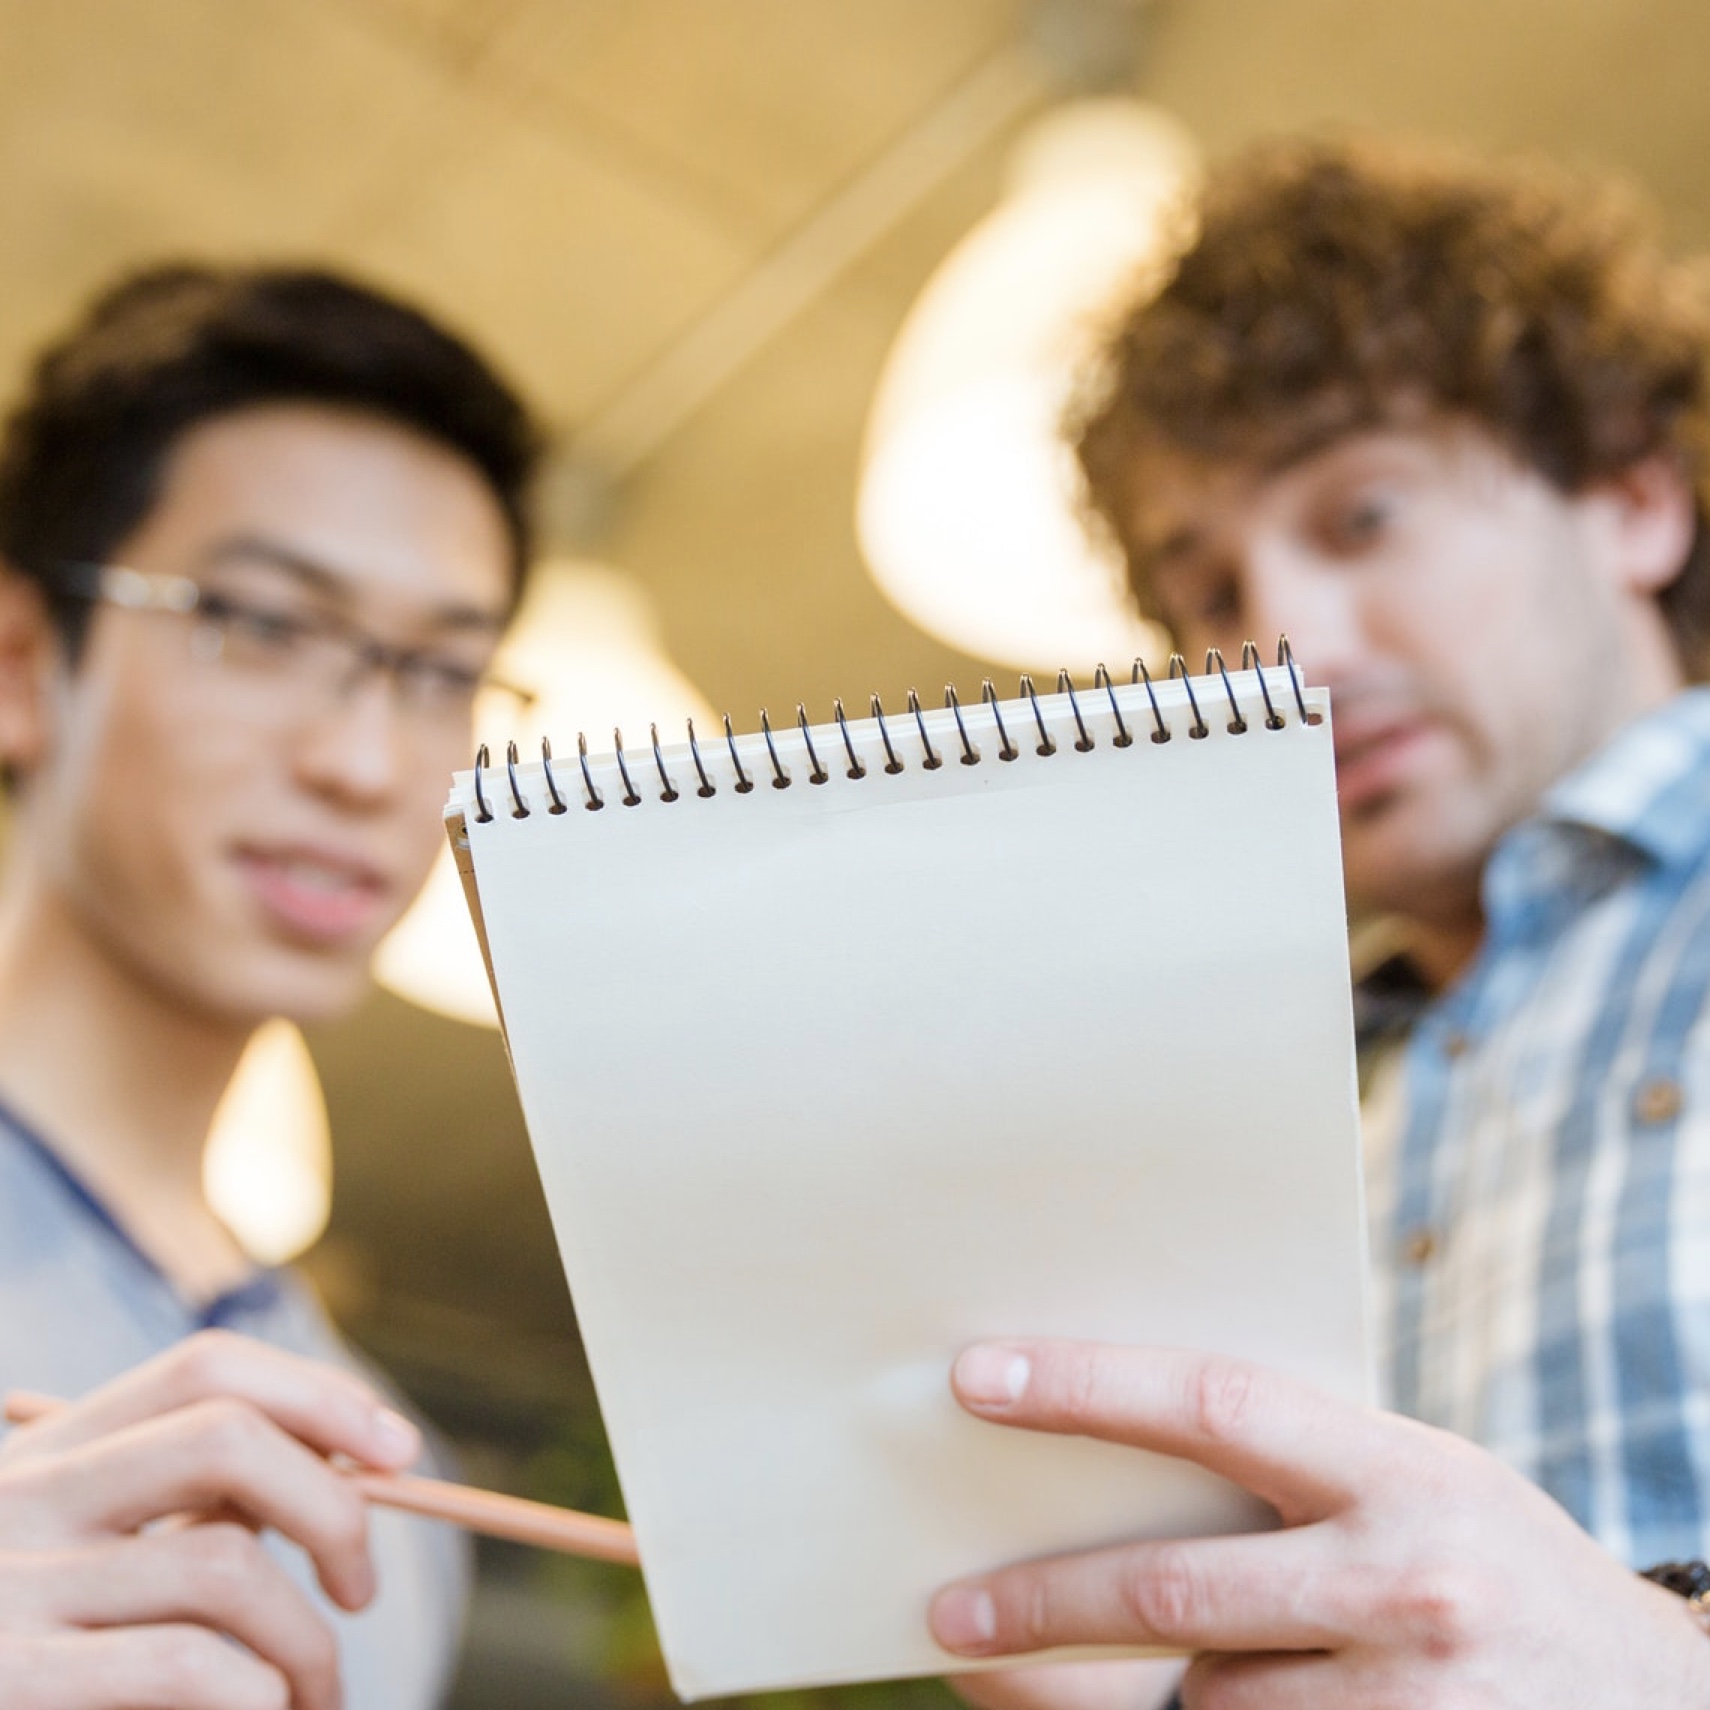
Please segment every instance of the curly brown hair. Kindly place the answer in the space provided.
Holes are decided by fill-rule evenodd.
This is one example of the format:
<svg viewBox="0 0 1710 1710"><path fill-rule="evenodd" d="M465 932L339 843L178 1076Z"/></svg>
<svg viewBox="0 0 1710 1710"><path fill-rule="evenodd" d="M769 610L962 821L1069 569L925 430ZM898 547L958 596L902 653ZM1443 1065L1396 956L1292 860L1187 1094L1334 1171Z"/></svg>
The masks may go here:
<svg viewBox="0 0 1710 1710"><path fill-rule="evenodd" d="M1710 373L1710 299L1703 271L1664 254L1650 213L1629 190L1533 162L1496 165L1376 140L1289 140L1256 146L1212 174L1196 206L1197 230L1157 290L1148 292L1119 325L1071 410L1069 425L1092 510L1123 547L1141 604L1149 604L1145 564L1131 535L1140 450L1149 443L1201 458L1277 468L1346 433L1382 424L1418 402L1473 420L1565 492L1574 493L1655 453L1675 457L1696 491L1697 528L1687 562L1660 602L1688 672L1701 677L1710 663Z"/></svg>

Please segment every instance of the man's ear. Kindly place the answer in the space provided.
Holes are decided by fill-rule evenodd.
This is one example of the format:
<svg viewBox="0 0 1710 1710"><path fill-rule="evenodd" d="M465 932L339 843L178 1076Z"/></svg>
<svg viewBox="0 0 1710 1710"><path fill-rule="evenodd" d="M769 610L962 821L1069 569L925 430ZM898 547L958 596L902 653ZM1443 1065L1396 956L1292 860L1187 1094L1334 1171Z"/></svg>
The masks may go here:
<svg viewBox="0 0 1710 1710"><path fill-rule="evenodd" d="M1599 484L1592 490L1609 503L1616 532L1617 572L1626 591L1640 595L1657 596L1680 575L1691 551L1697 527L1697 510L1692 482L1676 458L1663 452L1642 459Z"/></svg>
<svg viewBox="0 0 1710 1710"><path fill-rule="evenodd" d="M48 738L51 679L59 658L60 642L46 604L36 584L0 560L0 765L13 774L27 774L42 758Z"/></svg>

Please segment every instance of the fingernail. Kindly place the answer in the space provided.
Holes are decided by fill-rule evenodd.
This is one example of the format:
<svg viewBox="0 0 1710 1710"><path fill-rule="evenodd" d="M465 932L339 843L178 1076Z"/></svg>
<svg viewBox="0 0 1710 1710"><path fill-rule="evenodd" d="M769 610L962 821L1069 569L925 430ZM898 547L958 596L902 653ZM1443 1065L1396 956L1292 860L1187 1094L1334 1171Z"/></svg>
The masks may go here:
<svg viewBox="0 0 1710 1710"><path fill-rule="evenodd" d="M931 1606L930 1621L934 1635L945 1648L961 1652L975 1652L989 1647L996 1634L995 1606L989 1593L977 1587L955 1586L940 1593Z"/></svg>
<svg viewBox="0 0 1710 1710"><path fill-rule="evenodd" d="M358 1568L347 1575L337 1600L348 1612L355 1613L365 1609L372 1600L378 1587L373 1565L365 1558Z"/></svg>
<svg viewBox="0 0 1710 1710"><path fill-rule="evenodd" d="M410 1421L389 1408L377 1408L373 1416L374 1438L381 1457L388 1462L408 1463L416 1458L420 1451L421 1443L419 1431Z"/></svg>
<svg viewBox="0 0 1710 1710"><path fill-rule="evenodd" d="M1025 1390L1030 1376L1030 1365L1027 1358L1014 1350L990 1346L975 1346L963 1352L954 1366L954 1379L957 1390L963 1400L980 1406L999 1407L1011 1405L1019 1399Z"/></svg>

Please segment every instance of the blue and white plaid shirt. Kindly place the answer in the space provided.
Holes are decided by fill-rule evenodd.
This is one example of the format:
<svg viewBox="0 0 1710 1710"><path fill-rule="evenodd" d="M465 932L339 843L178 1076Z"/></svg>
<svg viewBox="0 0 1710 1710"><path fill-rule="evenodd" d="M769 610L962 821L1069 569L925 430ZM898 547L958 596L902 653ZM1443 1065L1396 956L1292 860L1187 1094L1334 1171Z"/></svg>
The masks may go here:
<svg viewBox="0 0 1710 1710"><path fill-rule="evenodd" d="M1487 938L1473 967L1417 1020L1392 1081L1393 1145L1376 1133L1371 1181L1380 1325L1390 1330L1392 1400L1398 1409L1477 1441L1542 1486L1617 1556L1634 1565L1710 1554L1710 690L1694 689L1635 724L1550 794L1541 813L1503 839L1484 874Z"/></svg>

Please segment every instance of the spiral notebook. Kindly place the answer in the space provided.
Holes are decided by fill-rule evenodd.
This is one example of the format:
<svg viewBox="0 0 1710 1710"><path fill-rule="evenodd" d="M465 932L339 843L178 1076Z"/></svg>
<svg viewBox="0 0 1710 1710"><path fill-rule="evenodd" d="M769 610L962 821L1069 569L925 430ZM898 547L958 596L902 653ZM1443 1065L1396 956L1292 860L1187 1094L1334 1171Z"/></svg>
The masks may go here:
<svg viewBox="0 0 1710 1710"><path fill-rule="evenodd" d="M1199 1347L1263 1359L1350 1398L1368 1394L1350 994L1327 698L1286 667L986 697L775 725L503 762L458 775L448 811L674 1687L685 1697L939 1672L953 1664L926 1632L926 1601L944 1580L1009 1560L1130 1537L1223 1531L1267 1523L1253 1501L1189 1465L1086 1441L1010 1433L961 1414L946 1387L954 1354L976 1338L1042 1334Z"/></svg>

